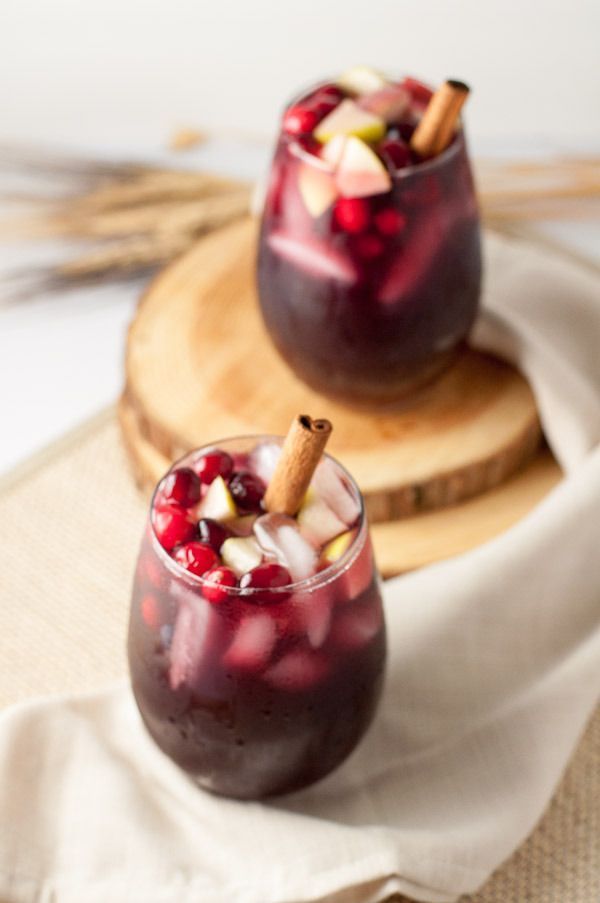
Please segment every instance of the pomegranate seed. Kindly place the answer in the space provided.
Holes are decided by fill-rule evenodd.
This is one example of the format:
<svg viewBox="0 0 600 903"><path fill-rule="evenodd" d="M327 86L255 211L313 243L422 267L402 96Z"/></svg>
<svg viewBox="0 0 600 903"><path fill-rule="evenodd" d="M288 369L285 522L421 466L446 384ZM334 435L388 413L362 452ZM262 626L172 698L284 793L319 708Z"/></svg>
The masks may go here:
<svg viewBox="0 0 600 903"><path fill-rule="evenodd" d="M216 553L209 545L197 541L193 541L181 546L175 550L173 557L180 565L193 574L200 577L217 564L218 559Z"/></svg>
<svg viewBox="0 0 600 903"><path fill-rule="evenodd" d="M335 205L333 213L335 221L341 228L350 233L356 234L365 231L369 224L370 215L368 202L363 198L340 198Z"/></svg>
<svg viewBox="0 0 600 903"><path fill-rule="evenodd" d="M410 165L412 161L411 153L409 148L402 140L393 138L385 141L379 146L379 153L383 160L387 165L389 169L398 169Z"/></svg>
<svg viewBox="0 0 600 903"><path fill-rule="evenodd" d="M392 208L384 208L375 215L375 224L378 231L385 236L393 236L405 228L407 220L406 215L399 211Z"/></svg>
<svg viewBox="0 0 600 903"><path fill-rule="evenodd" d="M147 626L154 630L158 629L161 621L160 616L159 604L155 596L149 594L144 597L140 606L142 617Z"/></svg>
<svg viewBox="0 0 600 903"><path fill-rule="evenodd" d="M255 475L248 471L239 471L233 475L229 482L229 489L238 509L244 513L248 513L261 511L261 502L266 489L265 484Z"/></svg>
<svg viewBox="0 0 600 903"><path fill-rule="evenodd" d="M211 547L214 551L218 553L225 539L231 535L229 530L218 521L208 518L202 518L198 523L198 532L201 542L206 544Z"/></svg>
<svg viewBox="0 0 600 903"><path fill-rule="evenodd" d="M250 601L259 602L281 602L288 598L290 594L281 592L273 593L272 590L279 589L288 585L292 582L289 571L277 563L265 563L257 566L243 575L240 580L240 588L258 590L260 592L253 592L249 597Z"/></svg>
<svg viewBox="0 0 600 903"><path fill-rule="evenodd" d="M200 498L201 490L200 480L193 470L187 467L183 467L175 470L168 474L161 482L159 486L159 492L162 499L167 503L176 503L186 508L190 507L198 502Z"/></svg>
<svg viewBox="0 0 600 903"><path fill-rule="evenodd" d="M192 540L196 533L196 527L189 519L186 511L182 508L170 505L159 508L155 508L152 516L154 529L159 542L165 550L170 552L175 546Z"/></svg>
<svg viewBox="0 0 600 903"><path fill-rule="evenodd" d="M229 477L233 469L233 462L231 456L227 453L219 449L207 453L193 461L193 466L197 475L202 483L207 484L211 484L218 475L226 479Z"/></svg>
<svg viewBox="0 0 600 903"><path fill-rule="evenodd" d="M378 236L371 234L357 236L354 247L357 253L362 257L368 260L374 259L382 253L384 249L384 243Z"/></svg>
<svg viewBox="0 0 600 903"><path fill-rule="evenodd" d="M293 135L311 132L318 123L318 116L315 110L304 106L296 105L289 108L284 115L283 124L283 129L287 132Z"/></svg>
<svg viewBox="0 0 600 903"><path fill-rule="evenodd" d="M204 583L202 591L205 598L212 603L217 604L224 602L228 597L228 589L237 586L237 579L235 574L231 568L224 566L219 566L213 568L204 574Z"/></svg>

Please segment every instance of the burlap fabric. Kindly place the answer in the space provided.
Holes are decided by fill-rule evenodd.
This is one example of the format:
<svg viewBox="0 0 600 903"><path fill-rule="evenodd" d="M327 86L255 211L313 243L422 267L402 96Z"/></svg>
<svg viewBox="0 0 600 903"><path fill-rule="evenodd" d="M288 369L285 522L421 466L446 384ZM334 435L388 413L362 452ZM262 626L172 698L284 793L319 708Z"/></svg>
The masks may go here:
<svg viewBox="0 0 600 903"><path fill-rule="evenodd" d="M134 487L120 441L114 412L108 411L0 482L0 541L4 559L0 588L4 624L0 633L0 706L40 694L100 688L126 675L124 644L131 578L146 505ZM600 899L600 713L595 715L552 803L533 835L476 895L462 898L471 903L588 903Z"/></svg>

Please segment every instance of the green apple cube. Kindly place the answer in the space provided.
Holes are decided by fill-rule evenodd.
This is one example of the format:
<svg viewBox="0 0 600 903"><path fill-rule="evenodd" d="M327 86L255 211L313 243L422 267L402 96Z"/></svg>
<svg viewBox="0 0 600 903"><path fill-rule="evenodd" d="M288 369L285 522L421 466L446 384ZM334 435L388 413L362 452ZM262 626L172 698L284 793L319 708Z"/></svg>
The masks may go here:
<svg viewBox="0 0 600 903"><path fill-rule="evenodd" d="M237 517L237 511L235 503L227 485L221 476L217 476L210 485L206 495L201 504L199 514L200 518L208 518L222 522Z"/></svg>
<svg viewBox="0 0 600 903"><path fill-rule="evenodd" d="M386 124L382 118L361 108L353 100L347 99L342 102L320 122L314 131L314 137L324 145L337 135L353 135L365 141L372 142L379 141L386 133Z"/></svg>
<svg viewBox="0 0 600 903"><path fill-rule="evenodd" d="M224 564L232 569L238 577L258 566L262 562L263 553L255 539L251 536L246 537L231 537L225 540L221 548L220 553Z"/></svg>

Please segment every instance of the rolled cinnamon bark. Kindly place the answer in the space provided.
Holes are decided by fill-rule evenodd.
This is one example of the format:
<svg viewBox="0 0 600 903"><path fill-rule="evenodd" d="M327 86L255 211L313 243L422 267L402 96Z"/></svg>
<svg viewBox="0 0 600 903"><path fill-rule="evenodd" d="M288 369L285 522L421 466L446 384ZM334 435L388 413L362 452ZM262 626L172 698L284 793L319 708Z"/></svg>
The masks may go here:
<svg viewBox="0 0 600 903"><path fill-rule="evenodd" d="M314 420L307 415L300 415L294 419L286 437L275 471L265 494L263 502L267 511L282 513L292 516L296 514L305 495L317 465L332 431L332 424L326 419Z"/></svg>
<svg viewBox="0 0 600 903"><path fill-rule="evenodd" d="M470 88L464 83L456 80L448 80L434 93L410 141L411 149L421 157L429 157L437 155L447 147L454 133L460 112L468 96Z"/></svg>

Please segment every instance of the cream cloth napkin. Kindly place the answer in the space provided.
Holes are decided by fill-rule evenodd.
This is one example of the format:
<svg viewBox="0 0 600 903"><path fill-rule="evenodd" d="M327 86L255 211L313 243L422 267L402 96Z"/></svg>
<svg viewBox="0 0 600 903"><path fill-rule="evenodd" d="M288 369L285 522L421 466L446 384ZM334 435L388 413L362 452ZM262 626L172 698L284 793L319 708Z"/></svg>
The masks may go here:
<svg viewBox="0 0 600 903"><path fill-rule="evenodd" d="M332 895L336 903L380 901L396 890L423 901L450 901L477 888L531 831L546 806L596 702L600 685L600 354L600 279L563 259L504 240L488 239L485 304L475 341L519 363L534 385L548 439L569 476L536 510L505 534L470 553L387 582L385 596L390 642L388 677L382 704L372 730L339 771L308 790L263 805L222 800L200 791L147 739L126 685L99 694L20 704L0 716L0 900L63 903L300 903Z"/></svg>

